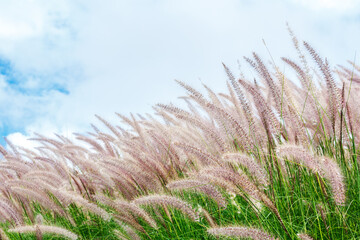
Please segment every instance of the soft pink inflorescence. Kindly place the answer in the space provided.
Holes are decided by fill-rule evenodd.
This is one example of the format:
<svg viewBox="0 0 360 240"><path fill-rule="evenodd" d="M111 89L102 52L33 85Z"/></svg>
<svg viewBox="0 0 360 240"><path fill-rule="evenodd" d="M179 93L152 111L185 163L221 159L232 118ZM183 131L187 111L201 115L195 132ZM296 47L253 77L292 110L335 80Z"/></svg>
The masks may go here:
<svg viewBox="0 0 360 240"><path fill-rule="evenodd" d="M278 156L287 158L290 160L295 160L296 162L297 163L302 165L306 167L314 173L319 173L321 169L321 168L320 164L317 158L307 150L304 147L292 144L284 144L278 147L277 146L277 150Z"/></svg>
<svg viewBox="0 0 360 240"><path fill-rule="evenodd" d="M0 239L3 240L10 240L6 234L3 229L0 228Z"/></svg>
<svg viewBox="0 0 360 240"><path fill-rule="evenodd" d="M296 235L302 240L315 240L313 238L308 235L304 233L300 233Z"/></svg>
<svg viewBox="0 0 360 240"><path fill-rule="evenodd" d="M133 203L130 203L126 201L122 200L112 200L109 198L105 196L101 195L97 195L96 198L98 201L113 208L121 214L129 216L130 215L143 218L151 227L156 228L157 228L156 222L155 222L147 212L138 206Z"/></svg>
<svg viewBox="0 0 360 240"><path fill-rule="evenodd" d="M146 196L140 197L132 201L136 204L139 205L161 205L170 206L176 208L180 210L184 213L190 218L195 221L198 221L199 217L198 212L197 214L193 208L186 202L178 198L172 196L164 195L150 195Z"/></svg>
<svg viewBox="0 0 360 240"><path fill-rule="evenodd" d="M225 161L238 164L248 169L249 172L258 180L260 184L267 185L269 184L268 175L263 166L262 166L253 159L250 157L244 154L240 153L227 153L222 156L222 157Z"/></svg>
<svg viewBox="0 0 360 240"><path fill-rule="evenodd" d="M250 238L256 240L274 240L276 239L266 232L260 229L248 227L239 226L233 227L225 227L209 228L207 231L209 234L217 236L237 237L246 238Z"/></svg>
<svg viewBox="0 0 360 240"><path fill-rule="evenodd" d="M44 225L36 225L32 226L19 226L8 230L8 232L25 233L32 233L30 232L36 233L34 232L39 231L42 233L49 233L61 235L68 238L72 240L74 240L78 239L78 236L70 231L66 229L60 227Z"/></svg>
<svg viewBox="0 0 360 240"><path fill-rule="evenodd" d="M331 186L334 196L334 200L337 205L344 205L346 201L346 191L345 187L344 178L340 167L334 160L327 157L317 157L312 154L307 150L301 146L293 145L289 144L285 144L278 147L277 150L279 156L286 157L290 160L291 159L295 160L298 163L303 165L311 170L311 171L328 180Z"/></svg>
<svg viewBox="0 0 360 240"><path fill-rule="evenodd" d="M227 203L225 198L224 197L214 186L209 183L204 182L199 180L191 179L182 179L180 180L174 181L167 184L167 188L174 190L178 189L182 189L198 191L203 193L215 200L220 207L226 207Z"/></svg>
<svg viewBox="0 0 360 240"><path fill-rule="evenodd" d="M56 191L54 190L53 192L56 197L65 205L70 205L68 204L74 203L80 206L81 206L87 210L96 214L102 217L104 220L109 221L111 217L109 213L106 212L106 211L95 204L90 202L86 199L84 198L80 195L74 192L67 191L61 190Z"/></svg>
<svg viewBox="0 0 360 240"><path fill-rule="evenodd" d="M323 167L322 170L324 175L329 181L331 185L334 196L334 200L337 205L344 205L346 201L346 190L343 175L339 166L334 160L327 157L323 157L322 156L321 161Z"/></svg>

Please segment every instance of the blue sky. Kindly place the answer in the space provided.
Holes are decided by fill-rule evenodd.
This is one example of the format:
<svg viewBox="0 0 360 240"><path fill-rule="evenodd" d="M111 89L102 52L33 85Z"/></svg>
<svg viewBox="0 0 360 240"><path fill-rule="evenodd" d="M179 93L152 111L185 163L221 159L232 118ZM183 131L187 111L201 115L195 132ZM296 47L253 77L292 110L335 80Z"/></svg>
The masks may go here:
<svg viewBox="0 0 360 240"><path fill-rule="evenodd" d="M323 57L327 57L332 65L345 64L348 59L353 60L360 47L360 4L355 0L254 0L225 0L221 1L203 0L135 0L131 1L119 0L89 1L79 0L47 1L43 0L18 0L10 1L0 0L0 138L6 136L15 143L30 146L26 139L35 132L50 135L55 132L71 137L71 133L88 131L90 123L97 123L94 114L98 114L113 122L117 121L114 112L127 113L151 113L151 106L157 103L180 102L177 98L185 93L173 80L182 80L198 88L204 83L217 91L225 91L226 77L220 63L224 62L236 71L238 60L256 50L264 59L270 58L262 41L264 39L277 64L281 56L295 57L285 23L289 22L298 37L311 43Z"/></svg>

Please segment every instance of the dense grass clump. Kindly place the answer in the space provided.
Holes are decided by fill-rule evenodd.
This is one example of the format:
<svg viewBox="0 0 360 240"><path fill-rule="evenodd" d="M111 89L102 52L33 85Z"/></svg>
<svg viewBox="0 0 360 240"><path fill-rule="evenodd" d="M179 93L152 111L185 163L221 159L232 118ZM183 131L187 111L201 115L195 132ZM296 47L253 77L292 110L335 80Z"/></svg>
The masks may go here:
<svg viewBox="0 0 360 240"><path fill-rule="evenodd" d="M116 126L97 116L107 129L103 131L93 125L94 132L86 134L76 134L78 141L74 142L61 135L54 139L39 135L33 139L40 143L37 149L28 149L8 143L9 149L0 148L3 159L0 163L0 214L1 224L0 239L228 239L360 239L360 177L359 168L360 118L360 67L350 61L348 67L340 66L333 68L305 41L302 47L290 30L293 42L298 54L298 60L282 58L287 67L294 71L294 77L288 77L273 63L265 64L256 53L245 60L259 76L251 82L242 73L237 77L224 65L228 80L228 92L217 94L205 86L208 97L183 82L177 81L188 93L184 99L188 105L187 111L172 105L159 104L154 107L157 117L140 115L127 117L117 113L123 124ZM308 61L305 52L312 58L314 65Z"/></svg>

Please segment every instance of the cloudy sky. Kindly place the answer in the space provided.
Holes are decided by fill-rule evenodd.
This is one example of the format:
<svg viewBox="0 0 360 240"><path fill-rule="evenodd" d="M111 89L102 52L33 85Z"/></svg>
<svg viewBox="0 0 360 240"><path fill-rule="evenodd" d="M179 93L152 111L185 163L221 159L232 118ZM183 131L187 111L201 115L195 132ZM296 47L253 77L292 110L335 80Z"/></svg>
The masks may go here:
<svg viewBox="0 0 360 240"><path fill-rule="evenodd" d="M40 0L0 0L0 137L8 136L14 143L25 144L24 139L36 132L49 135L55 132L71 137L71 133L88 131L90 123L97 123L94 114L98 114L111 121L116 121L114 113L151 113L153 104L175 102L185 92L173 81L177 78L199 88L203 82L218 92L224 90L226 78L221 65L222 61L236 71L238 60L256 50L263 58L270 58L262 40L264 40L276 62L280 64L279 56L295 56L286 28L287 21L299 38L308 41L322 56L326 56L332 65L342 64L349 59L353 60L360 47L360 5L357 0L179 0L92 0L62 0L58 1Z"/></svg>

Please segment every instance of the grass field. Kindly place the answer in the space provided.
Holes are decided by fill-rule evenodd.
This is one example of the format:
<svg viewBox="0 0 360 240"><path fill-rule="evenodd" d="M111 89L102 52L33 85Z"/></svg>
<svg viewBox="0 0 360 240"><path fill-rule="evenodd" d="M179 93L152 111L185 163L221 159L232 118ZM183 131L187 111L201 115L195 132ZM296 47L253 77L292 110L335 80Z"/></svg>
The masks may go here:
<svg viewBox="0 0 360 240"><path fill-rule="evenodd" d="M243 58L257 75L255 79L248 79L241 72L236 77L225 64L228 93L215 93L205 85L207 96L183 82L177 81L187 91L186 101L188 108L182 109L172 105L159 104L154 107L155 115L119 116L121 124L117 126L98 116L103 128L93 126L92 133L76 134L77 140L73 141L63 136L58 136L54 139L39 135L33 137L40 145L35 149L28 149L8 143L8 149L0 148L3 159L0 163L0 199L1 239L226 239L231 238L262 239L360 239L360 175L359 170L360 98L360 67L349 61L346 66L339 65L334 68L307 43L301 44L289 29L298 57L294 59L282 58L282 63L292 75L287 77L273 61L265 63L255 52L251 58Z"/></svg>

